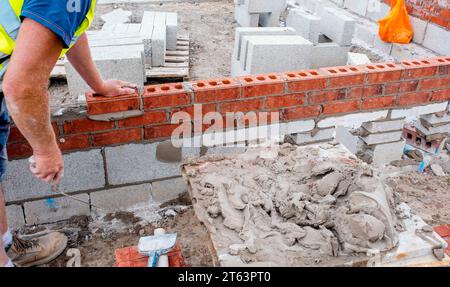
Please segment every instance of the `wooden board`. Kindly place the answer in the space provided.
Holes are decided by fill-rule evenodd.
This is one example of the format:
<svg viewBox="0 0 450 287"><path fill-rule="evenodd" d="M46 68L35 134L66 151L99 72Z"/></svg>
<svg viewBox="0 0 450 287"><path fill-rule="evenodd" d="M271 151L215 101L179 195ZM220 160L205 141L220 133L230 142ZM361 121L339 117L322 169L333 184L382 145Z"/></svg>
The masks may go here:
<svg viewBox="0 0 450 287"><path fill-rule="evenodd" d="M146 72L147 80L153 79L176 78L181 78L184 80L189 80L189 70L190 48L190 43L189 36L185 35L179 35L177 43L177 50L173 51L166 51L166 59L165 64L161 67L156 67L146 66ZM64 66L64 59L59 59L51 74L51 79L66 79L66 72Z"/></svg>

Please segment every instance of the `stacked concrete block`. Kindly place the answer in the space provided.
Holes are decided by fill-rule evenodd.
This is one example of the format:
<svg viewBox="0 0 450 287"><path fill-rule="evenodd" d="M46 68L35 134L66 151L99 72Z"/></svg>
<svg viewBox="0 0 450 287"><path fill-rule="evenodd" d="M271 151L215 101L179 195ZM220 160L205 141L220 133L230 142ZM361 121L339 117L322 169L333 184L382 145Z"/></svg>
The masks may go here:
<svg viewBox="0 0 450 287"><path fill-rule="evenodd" d="M433 113L420 116L418 121L414 121L405 128L403 136L410 144L418 148L437 154L441 151L447 138L450 138L450 114L447 112L441 112L439 113Z"/></svg>
<svg viewBox="0 0 450 287"><path fill-rule="evenodd" d="M355 20L340 9L336 9L332 7L323 7L319 12L320 20L320 28L321 32L331 39L336 43L342 46L347 46L351 45L355 28Z"/></svg>
<svg viewBox="0 0 450 287"><path fill-rule="evenodd" d="M320 43L314 46L312 50L311 59L311 63L310 68L319 68L326 67L341 66L347 64L348 54L350 50L350 46L341 46L336 43L331 43Z"/></svg>
<svg viewBox="0 0 450 287"><path fill-rule="evenodd" d="M358 153L362 159L374 164L385 164L402 158L405 142L402 138L404 119L400 118L401 119L393 119L379 120L363 123L358 133L360 141L361 140Z"/></svg>
<svg viewBox="0 0 450 287"><path fill-rule="evenodd" d="M125 53L123 46L103 46L91 48L92 59L98 70L104 79L119 79L133 83L140 84L145 82L144 48L142 43L135 45L128 45ZM66 75L70 94L76 96L83 94L90 89L90 88L76 71L72 65L66 59L65 64Z"/></svg>
<svg viewBox="0 0 450 287"><path fill-rule="evenodd" d="M279 22L281 14L286 7L286 0L234 0L235 6L235 19L241 27L255 27L259 26L266 27L275 27L279 26Z"/></svg>
<svg viewBox="0 0 450 287"><path fill-rule="evenodd" d="M153 29L153 33L151 39L152 63L151 61L152 66L157 67L163 66L165 62L165 56L167 44L166 39L167 34L166 19L166 13L155 13L155 17Z"/></svg>
<svg viewBox="0 0 450 287"><path fill-rule="evenodd" d="M232 58L231 69L231 76L238 76L247 75L241 63L241 59L245 59L246 55L247 47L248 42L245 42L245 47L243 44L243 40L244 36L266 36L289 35L295 35L295 30L291 28L279 27L260 27L262 28L254 27L237 27L235 34L235 40ZM241 51L244 51L244 56L241 55Z"/></svg>
<svg viewBox="0 0 450 287"><path fill-rule="evenodd" d="M166 28L167 36L166 34L167 44L167 49L170 50L176 50L177 48L178 27L178 20L177 13L166 13L166 24L167 30Z"/></svg>
<svg viewBox="0 0 450 287"><path fill-rule="evenodd" d="M242 41L241 54L241 66L246 74L256 74L278 72L289 70L296 70L309 68L311 64L311 55L313 47L312 43L300 36L294 35L282 35L280 36L244 36Z"/></svg>
<svg viewBox="0 0 450 287"><path fill-rule="evenodd" d="M320 18L302 9L297 8L295 9L291 9L288 16L286 23L288 27L291 27L296 30L298 34L306 39L310 40L313 44L318 44L319 40L320 28Z"/></svg>

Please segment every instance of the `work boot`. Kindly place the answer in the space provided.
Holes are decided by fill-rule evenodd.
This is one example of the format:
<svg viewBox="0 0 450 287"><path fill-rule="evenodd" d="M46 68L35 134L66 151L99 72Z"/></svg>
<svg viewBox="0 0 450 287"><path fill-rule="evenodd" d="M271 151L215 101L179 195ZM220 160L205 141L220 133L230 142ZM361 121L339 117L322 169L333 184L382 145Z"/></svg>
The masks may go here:
<svg viewBox="0 0 450 287"><path fill-rule="evenodd" d="M13 245L9 251L8 254L15 266L22 267L30 267L45 264L50 262L59 256L66 248L68 239L64 234L57 232L50 232L48 234L27 240L21 239L16 236L13 239Z"/></svg>

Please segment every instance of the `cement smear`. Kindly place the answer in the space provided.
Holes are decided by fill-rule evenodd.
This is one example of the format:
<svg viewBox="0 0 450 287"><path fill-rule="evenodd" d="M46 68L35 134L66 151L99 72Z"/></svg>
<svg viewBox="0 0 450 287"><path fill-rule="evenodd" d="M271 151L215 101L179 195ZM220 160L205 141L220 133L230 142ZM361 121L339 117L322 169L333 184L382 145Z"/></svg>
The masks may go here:
<svg viewBox="0 0 450 287"><path fill-rule="evenodd" d="M257 149L242 155L224 156L208 156L197 159L188 159L183 166L184 176L188 181L195 211L200 220L204 223L209 231L222 266L259 266L292 266L316 264L335 265L345 264L357 256L364 257L368 254L375 254L393 249L398 243L398 232L401 228L395 209L397 205L393 191L376 176L368 165L360 161L350 154L340 145L325 144L317 146L300 147L284 144L271 154Z"/></svg>

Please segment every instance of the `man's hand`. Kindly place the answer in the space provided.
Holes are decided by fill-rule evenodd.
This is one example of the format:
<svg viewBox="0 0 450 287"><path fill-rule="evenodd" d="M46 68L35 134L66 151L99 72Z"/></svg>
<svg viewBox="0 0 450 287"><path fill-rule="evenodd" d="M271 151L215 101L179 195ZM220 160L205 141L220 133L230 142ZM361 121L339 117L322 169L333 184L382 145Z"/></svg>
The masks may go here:
<svg viewBox="0 0 450 287"><path fill-rule="evenodd" d="M97 94L107 97L113 97L123 95L132 94L136 91L137 87L137 85L127 82L119 80L107 80L109 81L104 81L102 87L94 91Z"/></svg>
<svg viewBox="0 0 450 287"><path fill-rule="evenodd" d="M55 147L46 152L34 152L33 158L30 161L30 170L37 178L42 180L50 184L58 184L61 180L63 176L64 172L64 164L61 153L58 147L55 144Z"/></svg>

